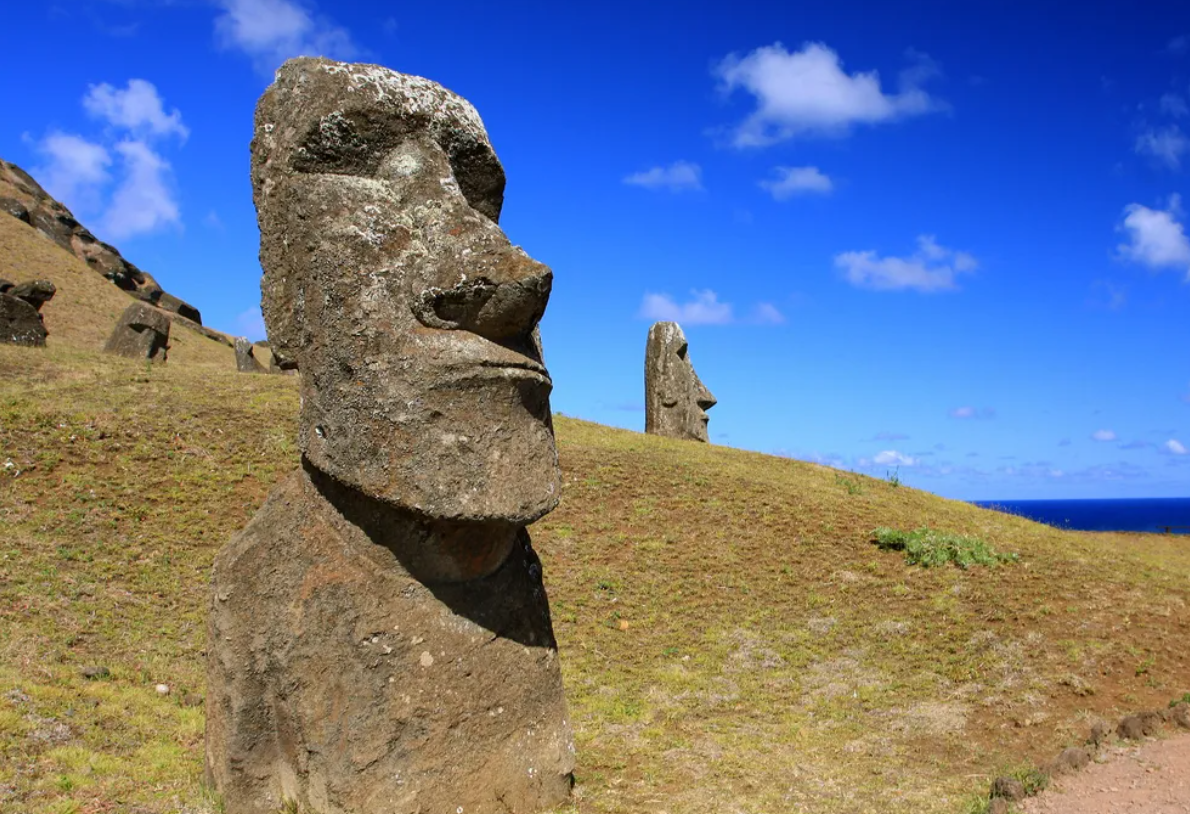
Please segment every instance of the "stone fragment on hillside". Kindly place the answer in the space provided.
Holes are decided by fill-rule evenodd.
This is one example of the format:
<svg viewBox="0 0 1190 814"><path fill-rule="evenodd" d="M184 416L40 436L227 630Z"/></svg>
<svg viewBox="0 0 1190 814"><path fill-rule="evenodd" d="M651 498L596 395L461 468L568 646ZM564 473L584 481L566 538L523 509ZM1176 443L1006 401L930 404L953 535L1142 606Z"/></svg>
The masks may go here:
<svg viewBox="0 0 1190 814"><path fill-rule="evenodd" d="M1090 753L1085 749L1078 747L1067 747L1046 767L1046 773L1052 776L1059 776L1080 770L1090 763Z"/></svg>
<svg viewBox="0 0 1190 814"><path fill-rule="evenodd" d="M135 297L201 324L201 315L197 308L164 291L154 278L125 259L115 247L98 239L74 218L69 209L49 195L32 177L15 164L0 160L0 210L32 226L65 250L85 261L90 267Z"/></svg>
<svg viewBox="0 0 1190 814"><path fill-rule="evenodd" d="M44 304L52 299L56 292L56 287L52 282L45 280L36 280L14 285L7 293L30 304L39 312Z"/></svg>
<svg viewBox="0 0 1190 814"><path fill-rule="evenodd" d="M164 363L167 357L170 329L170 319L165 314L150 306L138 303L133 303L127 307L119 319L105 346L106 352L132 358Z"/></svg>
<svg viewBox="0 0 1190 814"><path fill-rule="evenodd" d="M1190 703L1184 702L1179 702L1169 709L1169 720L1180 728L1186 729L1190 729Z"/></svg>
<svg viewBox="0 0 1190 814"><path fill-rule="evenodd" d="M256 360L252 343L246 337L240 337L235 340L234 350L237 368L238 372L245 373L265 373L268 371Z"/></svg>
<svg viewBox="0 0 1190 814"><path fill-rule="evenodd" d="M1123 717L1117 728L1117 735L1123 739L1139 740L1156 734L1160 729L1163 719L1159 712L1146 711Z"/></svg>
<svg viewBox="0 0 1190 814"><path fill-rule="evenodd" d="M477 113L468 102L433 82L376 67L303 58L287 61L257 106L251 175L261 234L263 310L273 354L300 369L302 468L277 486L257 515L215 558L209 628L206 758L208 780L236 814L272 814L285 803L314 814L390 811L527 813L564 804L572 782L573 748L541 567L525 527L557 504L560 481L537 325L548 300L553 274L510 243L498 225L505 177Z"/></svg>
<svg viewBox="0 0 1190 814"><path fill-rule="evenodd" d="M1011 805L1005 798L993 798L988 802L987 814L1009 814L1012 810Z"/></svg>
<svg viewBox="0 0 1190 814"><path fill-rule="evenodd" d="M1011 801L1018 801L1024 799L1026 795L1026 791L1022 782L1014 777L1001 776L995 779L992 784L990 795L993 798L1000 798Z"/></svg>
<svg viewBox="0 0 1190 814"><path fill-rule="evenodd" d="M0 343L20 345L30 347L41 347L45 345L47 334L41 315L32 304L9 293L0 293Z"/></svg>
<svg viewBox="0 0 1190 814"><path fill-rule="evenodd" d="M696 374L688 355L688 343L680 326L673 322L657 322L650 328L646 347L645 374L646 432L660 436L708 442L708 417L706 411L718 403Z"/></svg>

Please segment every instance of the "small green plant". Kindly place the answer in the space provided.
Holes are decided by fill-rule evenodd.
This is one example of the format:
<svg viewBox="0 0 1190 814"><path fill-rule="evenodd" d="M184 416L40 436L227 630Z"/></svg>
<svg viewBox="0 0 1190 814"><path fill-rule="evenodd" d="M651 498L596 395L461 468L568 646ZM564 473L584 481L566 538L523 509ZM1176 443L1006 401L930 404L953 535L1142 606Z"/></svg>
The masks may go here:
<svg viewBox="0 0 1190 814"><path fill-rule="evenodd" d="M1014 553L999 553L982 539L923 527L909 532L883 527L874 530L875 543L883 550L905 551L907 563L928 568L952 563L961 568L965 569L973 565L994 566L1002 562L1016 562L1019 556Z"/></svg>
<svg viewBox="0 0 1190 814"><path fill-rule="evenodd" d="M835 480L837 485L843 486L849 495L858 495L864 492L863 486L857 477L850 477L840 474L836 474Z"/></svg>
<svg viewBox="0 0 1190 814"><path fill-rule="evenodd" d="M893 487L899 487L902 483L899 477L899 465L897 468L891 471L886 471L886 481Z"/></svg>
<svg viewBox="0 0 1190 814"><path fill-rule="evenodd" d="M1187 692L1180 697L1176 697L1169 702L1169 705L1171 708L1175 706L1180 703L1190 703L1190 692Z"/></svg>
<svg viewBox="0 0 1190 814"><path fill-rule="evenodd" d="M1020 782L1024 788L1025 794L1029 797L1034 796L1044 790L1048 786L1049 778L1046 773L1035 767L1023 767L1011 772L1011 776Z"/></svg>

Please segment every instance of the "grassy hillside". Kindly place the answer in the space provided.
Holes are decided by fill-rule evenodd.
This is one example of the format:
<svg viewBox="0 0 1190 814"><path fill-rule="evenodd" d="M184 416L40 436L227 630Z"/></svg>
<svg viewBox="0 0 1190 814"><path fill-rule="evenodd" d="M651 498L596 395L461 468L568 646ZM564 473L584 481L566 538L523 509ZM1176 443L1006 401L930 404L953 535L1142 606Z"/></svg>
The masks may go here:
<svg viewBox="0 0 1190 814"><path fill-rule="evenodd" d="M1190 689L1190 547L1185 538L1064 532L881 481L810 464L718 447L670 441L559 417L557 429L565 481L561 507L531 529L544 562L579 753L575 809L580 812L954 812L995 773L1081 740L1094 716L1157 706ZM207 574L216 549L248 520L276 480L295 467L296 382L293 378L237 375L231 365L174 364L154 368L98 353L81 327L76 341L63 326L46 350L0 346L0 813L217 812L201 787L203 660ZM919 568L871 544L873 528L926 525L977 536L1021 559L995 568ZM110 674L86 679L87 667L106 667Z"/></svg>
<svg viewBox="0 0 1190 814"><path fill-rule="evenodd" d="M121 313L131 304L139 301L117 287L78 258L63 249L39 231L17 219L4 215L0 217L0 277L18 283L35 279L49 279L58 289L53 299L42 308L43 320L49 333L48 346L98 350L102 348ZM231 347L212 340L175 322L170 336L169 364L235 367L234 352Z"/></svg>

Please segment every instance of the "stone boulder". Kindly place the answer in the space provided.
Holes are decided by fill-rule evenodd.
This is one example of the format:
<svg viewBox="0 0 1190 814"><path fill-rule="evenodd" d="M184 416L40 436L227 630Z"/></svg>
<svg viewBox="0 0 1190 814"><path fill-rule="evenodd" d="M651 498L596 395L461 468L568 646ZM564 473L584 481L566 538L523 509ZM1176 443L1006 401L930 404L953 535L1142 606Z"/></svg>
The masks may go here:
<svg viewBox="0 0 1190 814"><path fill-rule="evenodd" d="M52 299L56 292L55 284L46 280L35 280L11 286L7 293L27 302L39 311L44 304Z"/></svg>
<svg viewBox="0 0 1190 814"><path fill-rule="evenodd" d="M237 371L243 373L264 373L269 372L255 359L253 344L246 338L240 337L235 340L234 346Z"/></svg>
<svg viewBox="0 0 1190 814"><path fill-rule="evenodd" d="M477 112L467 101L432 82L376 67L302 58L285 63L257 105L251 175L261 237L263 311L272 355L302 371L298 443L303 469L279 484L251 523L218 554L214 567L209 628L206 757L207 779L235 814L272 814L285 805L312 814L402 813L528 814L565 803L572 783L573 747L541 568L525 527L556 506L561 484L548 400L552 382L543 364L537 325L548 300L553 273L510 242L498 225L505 178Z"/></svg>
<svg viewBox="0 0 1190 814"><path fill-rule="evenodd" d="M133 303L126 308L116 325L104 348L106 352L132 358L164 363L167 357L171 321L167 315L148 305Z"/></svg>
<svg viewBox="0 0 1190 814"><path fill-rule="evenodd" d="M153 277L125 259L116 248L100 240L76 220L69 209L53 198L27 173L15 164L0 160L0 213L6 213L37 229L64 249L85 261L92 268L137 298L201 324L201 314L197 308L165 292Z"/></svg>
<svg viewBox="0 0 1190 814"><path fill-rule="evenodd" d="M14 296L10 293L0 293L0 342L31 347L45 347L47 334L42 318L36 307L23 299Z"/></svg>
<svg viewBox="0 0 1190 814"><path fill-rule="evenodd" d="M688 343L680 326L673 322L657 322L650 328L646 347L645 370L646 433L675 438L708 442L708 417L706 411L718 403L696 374L688 355Z"/></svg>

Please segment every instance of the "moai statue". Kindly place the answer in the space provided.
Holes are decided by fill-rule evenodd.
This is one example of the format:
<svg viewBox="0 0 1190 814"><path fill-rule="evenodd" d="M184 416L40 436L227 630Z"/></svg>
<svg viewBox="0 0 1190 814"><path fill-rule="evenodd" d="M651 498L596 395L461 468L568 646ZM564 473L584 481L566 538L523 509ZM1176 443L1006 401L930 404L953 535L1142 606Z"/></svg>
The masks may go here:
<svg viewBox="0 0 1190 814"><path fill-rule="evenodd" d="M48 333L45 328L43 318L40 312L41 307L53 297L57 289L50 281L40 280L17 284L0 278L0 343L13 344L32 347L44 347Z"/></svg>
<svg viewBox="0 0 1190 814"><path fill-rule="evenodd" d="M572 784L573 748L541 566L525 527L556 507L560 478L537 324L547 304L553 273L511 244L498 225L505 178L479 116L467 101L433 82L374 66L299 57L283 65L257 105L251 179L261 235L263 311L272 349L300 368L299 469L279 484L251 522L216 556L209 623L206 761L208 778L234 814L273 814L284 804L312 814L455 812L501 814L539 811L565 802Z"/></svg>
<svg viewBox="0 0 1190 814"><path fill-rule="evenodd" d="M237 337L234 346L236 363L238 372L247 373L267 373L267 369L256 360L252 343L246 337Z"/></svg>
<svg viewBox="0 0 1190 814"><path fill-rule="evenodd" d="M707 424L709 420L706 411L718 403L696 374L688 355L688 343L680 326L673 322L659 322L650 327L647 343L645 365L646 433L670 437L708 442Z"/></svg>
<svg viewBox="0 0 1190 814"><path fill-rule="evenodd" d="M127 307L119 319L104 348L106 352L131 358L163 363L167 360L168 344L171 324L169 318L162 312L151 306L139 303L133 303Z"/></svg>

